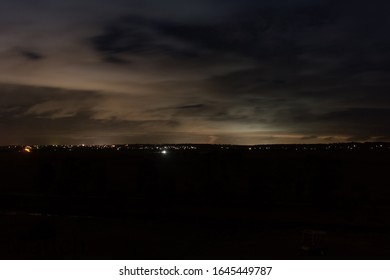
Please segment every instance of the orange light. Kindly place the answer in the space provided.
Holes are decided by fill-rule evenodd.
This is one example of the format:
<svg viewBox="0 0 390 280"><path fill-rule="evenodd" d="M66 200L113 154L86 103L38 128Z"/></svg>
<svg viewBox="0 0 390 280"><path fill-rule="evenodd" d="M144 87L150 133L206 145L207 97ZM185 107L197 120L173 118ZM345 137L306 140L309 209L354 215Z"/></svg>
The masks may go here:
<svg viewBox="0 0 390 280"><path fill-rule="evenodd" d="M24 150L25 152L30 153L31 151L31 147L28 146L24 148Z"/></svg>

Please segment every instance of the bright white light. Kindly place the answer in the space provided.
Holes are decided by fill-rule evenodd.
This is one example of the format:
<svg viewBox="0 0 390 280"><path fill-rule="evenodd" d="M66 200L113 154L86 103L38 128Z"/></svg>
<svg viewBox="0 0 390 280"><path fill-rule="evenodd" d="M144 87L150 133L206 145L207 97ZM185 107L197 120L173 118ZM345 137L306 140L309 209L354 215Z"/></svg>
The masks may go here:
<svg viewBox="0 0 390 280"><path fill-rule="evenodd" d="M167 152L168 151L164 150L160 152L163 154L167 154Z"/></svg>

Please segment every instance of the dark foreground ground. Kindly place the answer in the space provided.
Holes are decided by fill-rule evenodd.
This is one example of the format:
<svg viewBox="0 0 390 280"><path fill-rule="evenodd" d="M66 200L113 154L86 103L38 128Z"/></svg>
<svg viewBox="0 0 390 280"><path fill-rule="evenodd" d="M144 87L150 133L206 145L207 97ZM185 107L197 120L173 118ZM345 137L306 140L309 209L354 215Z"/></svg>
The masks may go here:
<svg viewBox="0 0 390 280"><path fill-rule="evenodd" d="M30 153L4 151L0 152L0 258L5 259L390 259L390 186L389 181L390 151L381 150L299 151L220 151L216 150L198 151L170 151L165 155L152 151L92 151L86 150L69 152L37 151Z"/></svg>

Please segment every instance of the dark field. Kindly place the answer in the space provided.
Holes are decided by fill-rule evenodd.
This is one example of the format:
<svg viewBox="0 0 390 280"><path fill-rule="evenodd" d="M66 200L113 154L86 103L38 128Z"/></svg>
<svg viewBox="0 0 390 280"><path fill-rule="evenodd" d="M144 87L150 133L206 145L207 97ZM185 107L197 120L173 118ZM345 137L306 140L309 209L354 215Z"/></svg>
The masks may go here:
<svg viewBox="0 0 390 280"><path fill-rule="evenodd" d="M389 181L390 149L370 150L295 151L291 150L251 151L242 149L224 150L210 149L190 151L170 151L165 155L155 151L80 150L76 151L34 151L30 153L4 150L0 152L0 228L0 258L5 259L390 259L390 186Z"/></svg>

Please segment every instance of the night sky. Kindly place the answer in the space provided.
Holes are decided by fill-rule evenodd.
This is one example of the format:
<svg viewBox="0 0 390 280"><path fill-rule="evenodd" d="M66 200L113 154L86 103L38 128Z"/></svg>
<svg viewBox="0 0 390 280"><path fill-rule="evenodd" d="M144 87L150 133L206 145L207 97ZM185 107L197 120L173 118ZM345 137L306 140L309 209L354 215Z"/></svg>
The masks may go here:
<svg viewBox="0 0 390 280"><path fill-rule="evenodd" d="M227 0L0 0L0 145L25 144L186 143L262 144L267 143L322 143L352 141L390 141L390 1L337 1L275 0L271 1Z"/></svg>

